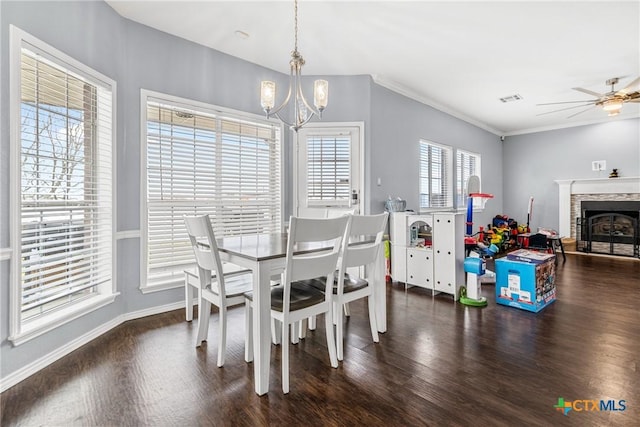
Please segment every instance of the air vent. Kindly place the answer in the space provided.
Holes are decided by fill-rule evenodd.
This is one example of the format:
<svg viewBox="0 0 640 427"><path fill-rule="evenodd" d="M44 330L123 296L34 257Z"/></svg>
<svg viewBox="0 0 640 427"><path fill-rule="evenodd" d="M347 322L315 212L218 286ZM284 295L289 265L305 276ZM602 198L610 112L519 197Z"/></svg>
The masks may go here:
<svg viewBox="0 0 640 427"><path fill-rule="evenodd" d="M500 101L504 103L511 102L521 100L524 98L519 94L515 94L513 95L500 98L499 99Z"/></svg>

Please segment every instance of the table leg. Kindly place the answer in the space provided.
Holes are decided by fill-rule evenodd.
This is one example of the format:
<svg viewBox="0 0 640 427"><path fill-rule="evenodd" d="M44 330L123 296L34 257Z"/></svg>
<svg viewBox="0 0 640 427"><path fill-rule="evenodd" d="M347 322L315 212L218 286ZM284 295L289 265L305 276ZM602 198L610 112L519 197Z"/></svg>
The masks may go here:
<svg viewBox="0 0 640 427"><path fill-rule="evenodd" d="M269 388L270 352L270 269L263 266L258 263L253 273L253 325L254 359L254 372L255 390L258 395L263 395L267 393Z"/></svg>

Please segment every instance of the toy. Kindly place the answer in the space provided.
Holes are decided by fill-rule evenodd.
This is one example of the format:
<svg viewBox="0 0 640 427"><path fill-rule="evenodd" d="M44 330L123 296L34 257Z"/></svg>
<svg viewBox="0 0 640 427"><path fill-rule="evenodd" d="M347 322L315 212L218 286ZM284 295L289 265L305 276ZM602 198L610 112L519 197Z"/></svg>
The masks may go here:
<svg viewBox="0 0 640 427"><path fill-rule="evenodd" d="M477 278L486 274L486 264L483 258L495 255L498 251L498 247L493 244L488 247L483 243L484 235L484 231L481 226L478 235L478 240L474 239L472 234L473 198L481 198L484 204L489 199L494 197L491 194L479 193L479 178L476 176L470 176L467 185L468 192L467 203L467 212L466 233L465 242L471 251L470 256L465 259L464 265L464 269L467 274L466 287L461 287L460 294L460 303L471 306L486 306L487 302L486 298L481 296L480 287L481 280ZM502 240L502 235L492 230L492 236L499 236ZM507 223L503 221L506 228Z"/></svg>

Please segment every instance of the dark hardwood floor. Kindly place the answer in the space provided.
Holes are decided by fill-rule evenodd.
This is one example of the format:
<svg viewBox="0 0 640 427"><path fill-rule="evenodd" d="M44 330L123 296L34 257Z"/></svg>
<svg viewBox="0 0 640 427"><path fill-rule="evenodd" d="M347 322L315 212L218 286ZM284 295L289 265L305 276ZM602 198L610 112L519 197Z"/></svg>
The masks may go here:
<svg viewBox="0 0 640 427"><path fill-rule="evenodd" d="M483 285L483 292L490 300L487 308L467 307L415 287L405 292L403 284L388 284L388 330L376 345L370 340L365 301L354 304L346 329L345 359L337 370L330 368L322 323L299 344L291 347L291 393L283 395L280 387L280 347L272 346L270 393L260 398L253 391L253 365L243 362L244 309L230 309L230 327L225 367L216 368L217 316L212 316L208 346L194 348L197 322L187 323L181 310L127 322L1 394L1 426L155 426L218 425L222 426L299 425L375 426L410 425L543 426L569 425L578 426L639 425L640 415L640 260L571 255L557 266L558 301L536 314L495 304L494 287ZM570 411L567 416L553 409L560 396L567 400L626 400L626 411Z"/></svg>

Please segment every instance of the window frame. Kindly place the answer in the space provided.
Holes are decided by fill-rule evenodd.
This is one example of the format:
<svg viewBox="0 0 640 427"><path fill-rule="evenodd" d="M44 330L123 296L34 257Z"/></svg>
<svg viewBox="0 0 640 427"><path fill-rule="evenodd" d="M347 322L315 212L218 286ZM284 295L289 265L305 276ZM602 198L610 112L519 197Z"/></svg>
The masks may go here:
<svg viewBox="0 0 640 427"><path fill-rule="evenodd" d="M117 154L116 149L117 85L115 81L15 26L10 24L10 41L9 62L10 84L9 97L10 109L10 235L11 253L9 325L9 340L15 347L93 311L112 303L118 295L115 277L117 272L116 233L116 205L117 191L116 186ZM96 285L96 294L40 315L26 321L22 317L22 251L22 193L21 170L22 138L21 125L22 85L22 50L24 46L47 60L64 69L65 73L75 75L95 86L110 90L111 117L109 134L111 165L108 178L111 189L109 219L110 227L105 239L110 245L111 257L110 270L111 280L105 283Z"/></svg>
<svg viewBox="0 0 640 427"><path fill-rule="evenodd" d="M285 183L284 154L284 131L282 123L276 123L266 120L263 116L232 109L142 88L140 92L140 184L141 191L140 196L141 251L140 268L140 283L139 288L142 293L148 293L183 287L182 279L150 285L148 275L148 263L147 256L149 244L148 204L148 188L147 175L148 159L147 128L148 121L147 114L147 106L149 101L156 102L165 102L179 109L194 110L224 118L236 120L240 118L276 128L279 133L279 141L280 145L278 159L280 171L280 179L278 191L280 195L280 209L281 217L278 222L281 228L284 224L284 216L285 198L284 189Z"/></svg>
<svg viewBox="0 0 640 427"><path fill-rule="evenodd" d="M454 195L458 210L462 210L466 209L467 199L467 193L466 182L468 178L461 177L461 182L458 181L458 173L463 174L462 166L463 166L459 160L459 155L463 156L462 162L465 162L464 157L475 158L477 164L476 168L478 173L470 173L470 176L475 175L479 177L480 181L480 190L482 187L482 157L479 153L475 153L467 150L460 149L456 149L456 158L455 191ZM473 201L473 211L482 211L484 204L483 200L476 197ZM458 184L460 184L461 188L458 188Z"/></svg>
<svg viewBox="0 0 640 427"><path fill-rule="evenodd" d="M419 189L418 196L419 212L430 212L454 209L453 178L454 165L453 164L453 147L424 139L420 139L418 147L418 163ZM447 198L445 206L422 206L422 196L427 194L429 198L431 194L431 175L432 167L430 163L427 165L429 173L427 177L429 180L429 192L423 192L422 184L423 176L421 172L423 167L422 150L423 145L430 147L436 147L442 150L446 160L444 170L440 177L445 181L441 187L445 190L445 197Z"/></svg>

